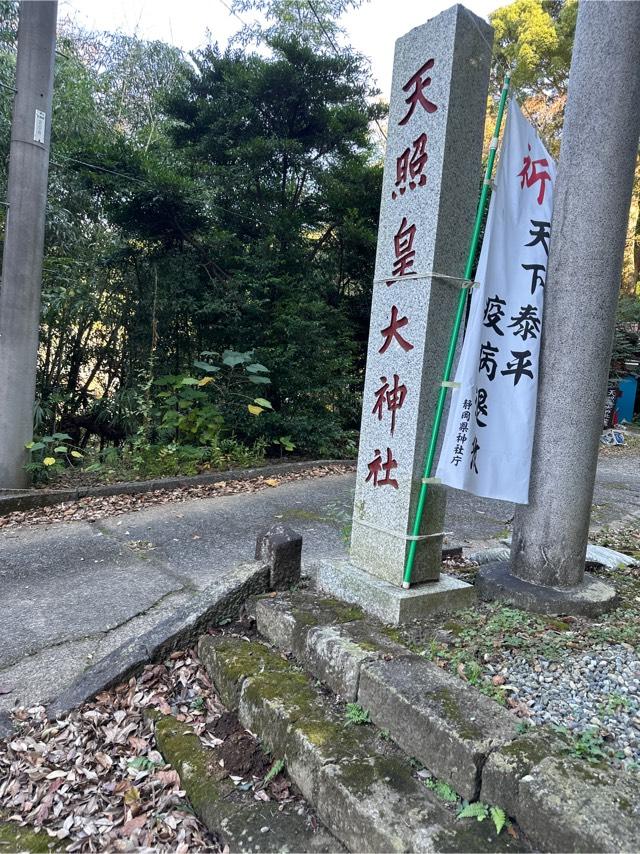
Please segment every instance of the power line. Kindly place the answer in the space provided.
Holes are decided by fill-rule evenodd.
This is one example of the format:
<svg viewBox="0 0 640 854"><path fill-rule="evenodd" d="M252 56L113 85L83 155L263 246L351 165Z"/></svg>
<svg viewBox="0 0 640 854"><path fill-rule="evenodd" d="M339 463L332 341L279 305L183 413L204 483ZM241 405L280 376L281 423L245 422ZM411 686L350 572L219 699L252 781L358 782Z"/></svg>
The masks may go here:
<svg viewBox="0 0 640 854"><path fill-rule="evenodd" d="M113 175L160 192L160 188L152 183L121 172L65 155L58 155L61 159L76 163L95 170ZM181 198L200 204L204 204L245 220L264 225L268 225L268 222L259 218L245 215L233 210L207 200L203 202L203 198L198 198L191 196L185 195ZM64 165L57 162L52 159L50 161L51 165L61 168L65 168Z"/></svg>
<svg viewBox="0 0 640 854"><path fill-rule="evenodd" d="M329 34L325 28L323 23L311 1L312 0L307 0L308 5L316 19L323 33L327 39L333 50L337 54L339 53L336 45L332 38Z"/></svg>
<svg viewBox="0 0 640 854"><path fill-rule="evenodd" d="M110 169L75 158L64 155L59 155L62 159L79 164L92 169L124 178L130 181L144 185L146 182L133 176ZM51 164L60 168L65 168L62 164L55 162L52 158Z"/></svg>
<svg viewBox="0 0 640 854"><path fill-rule="evenodd" d="M340 53L335 43L329 33L328 33L311 0L307 0L307 3L318 23L323 33L324 34L333 50L334 54L339 58ZM373 119L379 131L385 142L387 141L387 136L377 119Z"/></svg>
<svg viewBox="0 0 640 854"><path fill-rule="evenodd" d="M230 6L223 0L218 0L227 10L230 14L238 19L244 26L249 27L249 24Z"/></svg>

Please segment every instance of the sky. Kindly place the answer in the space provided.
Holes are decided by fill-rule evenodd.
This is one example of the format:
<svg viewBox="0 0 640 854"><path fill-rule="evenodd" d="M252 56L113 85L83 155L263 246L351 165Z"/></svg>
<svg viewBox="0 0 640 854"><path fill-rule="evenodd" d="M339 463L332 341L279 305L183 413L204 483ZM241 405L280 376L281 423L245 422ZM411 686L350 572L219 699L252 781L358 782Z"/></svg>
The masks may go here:
<svg viewBox="0 0 640 854"><path fill-rule="evenodd" d="M221 46L225 46L229 38L242 26L240 21L229 12L230 0L59 0L59 16L69 15L82 25L91 29L118 31L148 39L158 39L175 45L187 51L201 47L207 40L207 30ZM360 8L349 13L342 21L351 45L371 60L373 76L384 98L388 98L390 92L394 45L396 38L452 5L452 0L366 0ZM489 12L504 4L505 0L465 0L465 6L485 19Z"/></svg>

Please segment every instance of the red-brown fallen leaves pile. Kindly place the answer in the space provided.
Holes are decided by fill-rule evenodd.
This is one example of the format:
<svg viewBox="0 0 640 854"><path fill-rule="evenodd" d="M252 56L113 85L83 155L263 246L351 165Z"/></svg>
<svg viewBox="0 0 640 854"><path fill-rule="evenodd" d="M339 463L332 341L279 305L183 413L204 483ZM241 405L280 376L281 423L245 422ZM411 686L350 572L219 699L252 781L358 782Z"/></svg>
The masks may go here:
<svg viewBox="0 0 640 854"><path fill-rule="evenodd" d="M0 741L0 816L23 826L38 827L51 838L61 840L67 851L126 851L145 848L179 852L220 849L192 813L184 797L177 772L165 764L155 745L152 723L144 718L144 708L152 707L192 725L205 744L217 745L221 743L208 732L224 711L194 653L177 652L161 665L149 665L139 677L102 694L60 722L47 722L42 706L16 712L20 728L9 742Z"/></svg>
<svg viewBox="0 0 640 854"><path fill-rule="evenodd" d="M34 510L18 511L0 516L0 528L12 528L68 521L93 521L142 509L153 506L196 499L255 492L297 480L325 477L331 475L340 475L355 470L353 464L328 464L294 472L266 477L261 476L247 480L233 480L195 486L128 495L98 496L84 498Z"/></svg>

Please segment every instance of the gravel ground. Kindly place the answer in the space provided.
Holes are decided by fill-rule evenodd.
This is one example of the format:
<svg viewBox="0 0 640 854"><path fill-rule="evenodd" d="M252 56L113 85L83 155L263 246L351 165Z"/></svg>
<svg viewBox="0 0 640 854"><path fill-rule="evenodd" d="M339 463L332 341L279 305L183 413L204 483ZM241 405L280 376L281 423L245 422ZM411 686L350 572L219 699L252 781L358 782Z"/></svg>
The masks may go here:
<svg viewBox="0 0 640 854"><path fill-rule="evenodd" d="M486 671L505 677L505 688L515 700L522 702L530 711L530 722L537 724L544 723L564 728L576 734L587 733L593 750L601 750L627 765L637 765L640 769L640 654L629 644L617 644L587 653L575 653L564 656L561 661L551 661L541 656L537 658L535 664L513 653L506 655L501 666L490 665Z"/></svg>
<svg viewBox="0 0 640 854"><path fill-rule="evenodd" d="M533 614L496 603L480 603L465 611L407 626L401 631L405 639L416 651L466 680L502 704L527 724L548 724L568 733L576 754L590 760L604 760L640 774L640 566L609 568L591 566L591 570L616 587L619 597L618 606L596 620L568 616L556 617ZM603 530L591 540L640 560L640 520ZM445 571L473 583L478 567L471 561L462 559L446 563Z"/></svg>

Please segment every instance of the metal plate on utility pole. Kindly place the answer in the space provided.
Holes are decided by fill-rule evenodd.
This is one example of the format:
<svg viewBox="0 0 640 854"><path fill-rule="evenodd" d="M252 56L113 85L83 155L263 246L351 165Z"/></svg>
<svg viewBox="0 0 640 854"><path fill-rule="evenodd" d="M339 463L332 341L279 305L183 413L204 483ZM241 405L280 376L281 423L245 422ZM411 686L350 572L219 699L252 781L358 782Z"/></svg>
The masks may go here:
<svg viewBox="0 0 640 854"><path fill-rule="evenodd" d="M35 110L34 133L33 140L37 142L44 144L45 138L46 117L46 113L37 109Z"/></svg>

